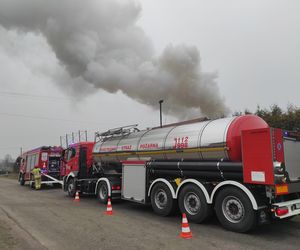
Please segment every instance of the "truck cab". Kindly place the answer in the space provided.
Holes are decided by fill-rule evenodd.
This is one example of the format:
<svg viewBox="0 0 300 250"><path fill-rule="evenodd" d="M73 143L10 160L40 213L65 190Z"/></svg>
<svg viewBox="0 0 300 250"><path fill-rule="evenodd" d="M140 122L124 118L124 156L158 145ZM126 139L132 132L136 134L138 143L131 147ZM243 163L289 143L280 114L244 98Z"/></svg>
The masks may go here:
<svg viewBox="0 0 300 250"><path fill-rule="evenodd" d="M77 179L83 179L89 177L90 175L92 164L92 150L95 142L79 142L77 143L71 144L68 148L64 150L62 158L63 167L62 170L65 177L63 181L64 185L63 184L65 192L66 190L68 182L72 182ZM72 190L71 194L76 191Z"/></svg>

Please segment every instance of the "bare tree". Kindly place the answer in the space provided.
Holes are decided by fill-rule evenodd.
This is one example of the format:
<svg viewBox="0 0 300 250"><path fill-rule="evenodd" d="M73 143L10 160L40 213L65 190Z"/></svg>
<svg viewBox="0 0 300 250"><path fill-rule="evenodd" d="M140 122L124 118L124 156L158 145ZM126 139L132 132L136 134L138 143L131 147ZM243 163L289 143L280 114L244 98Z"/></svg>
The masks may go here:
<svg viewBox="0 0 300 250"><path fill-rule="evenodd" d="M12 172L13 170L14 165L14 161L11 155L10 154L6 154L8 155L5 155L4 159L0 162L0 170L5 171Z"/></svg>

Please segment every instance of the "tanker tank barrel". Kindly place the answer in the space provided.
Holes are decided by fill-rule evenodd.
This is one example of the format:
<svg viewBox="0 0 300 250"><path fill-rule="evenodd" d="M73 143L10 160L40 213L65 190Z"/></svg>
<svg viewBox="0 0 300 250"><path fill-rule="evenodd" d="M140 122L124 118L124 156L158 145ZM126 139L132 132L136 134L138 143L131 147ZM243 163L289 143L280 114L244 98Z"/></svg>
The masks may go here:
<svg viewBox="0 0 300 250"><path fill-rule="evenodd" d="M102 133L97 133L97 137L93 152L95 156L102 162L123 161L131 157L146 158L156 161L180 162L187 163L180 166L191 166L195 163L188 163L194 161L201 161L204 165L199 164L194 167L209 167L216 168L215 163L219 161L218 166L220 171L225 171L229 169L236 172L242 171L242 166L237 166L233 164L236 162L242 162L241 141L241 131L250 129L267 128L267 123L259 117L254 115L246 115L244 116L224 118L212 120L201 121L193 123L175 124L168 126L140 131L136 128L137 124L111 129ZM226 165L226 162L230 162L230 165Z"/></svg>

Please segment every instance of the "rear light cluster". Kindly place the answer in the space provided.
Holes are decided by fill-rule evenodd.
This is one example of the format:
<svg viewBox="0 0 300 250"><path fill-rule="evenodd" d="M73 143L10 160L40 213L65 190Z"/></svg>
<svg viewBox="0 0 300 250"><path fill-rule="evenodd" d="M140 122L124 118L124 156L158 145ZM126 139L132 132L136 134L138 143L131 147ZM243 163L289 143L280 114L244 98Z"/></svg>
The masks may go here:
<svg viewBox="0 0 300 250"><path fill-rule="evenodd" d="M288 207L279 207L275 209L275 211L276 215L280 217L280 216L284 216L284 215L288 214L289 210Z"/></svg>
<svg viewBox="0 0 300 250"><path fill-rule="evenodd" d="M117 185L113 186L112 185L112 190L121 190L121 186Z"/></svg>
<svg viewBox="0 0 300 250"><path fill-rule="evenodd" d="M285 207L281 207L273 208L272 207L271 212L273 212L277 215L276 216L280 217L285 215L289 213L289 211L288 207L284 206Z"/></svg>

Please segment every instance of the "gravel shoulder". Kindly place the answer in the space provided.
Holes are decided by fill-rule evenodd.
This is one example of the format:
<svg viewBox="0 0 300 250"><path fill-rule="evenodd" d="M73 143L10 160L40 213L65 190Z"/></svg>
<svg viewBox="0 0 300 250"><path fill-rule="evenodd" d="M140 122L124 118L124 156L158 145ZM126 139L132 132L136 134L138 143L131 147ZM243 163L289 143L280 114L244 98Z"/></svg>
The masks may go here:
<svg viewBox="0 0 300 250"><path fill-rule="evenodd" d="M14 236L14 232L13 232L11 227L2 219L1 221L0 219L0 249L6 250L11 249L17 249L17 247L16 247L19 243L18 238L17 240ZM0 216L2 217L1 213Z"/></svg>
<svg viewBox="0 0 300 250"><path fill-rule="evenodd" d="M43 246L27 232L10 217L3 209L0 209L0 249L3 250L9 250L13 249L17 250L26 249L24 250L37 249L47 249Z"/></svg>

